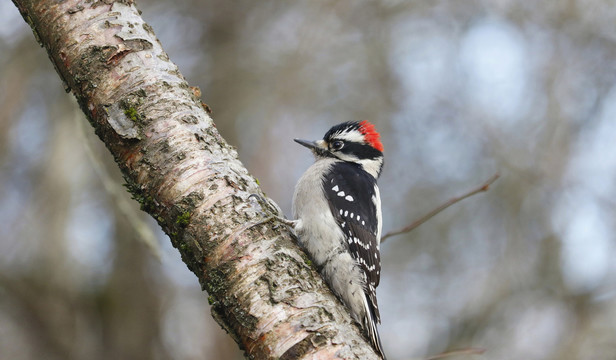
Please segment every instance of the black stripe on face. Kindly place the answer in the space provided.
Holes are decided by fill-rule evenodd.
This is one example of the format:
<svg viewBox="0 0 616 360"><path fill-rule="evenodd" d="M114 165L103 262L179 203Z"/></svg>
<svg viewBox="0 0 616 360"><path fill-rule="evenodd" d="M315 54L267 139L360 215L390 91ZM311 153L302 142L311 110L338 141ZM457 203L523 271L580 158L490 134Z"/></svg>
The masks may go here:
<svg viewBox="0 0 616 360"><path fill-rule="evenodd" d="M360 159L375 159L383 156L382 152L367 144L363 144L352 142L344 142L344 146L338 152L346 154L355 156ZM330 150L334 155L337 151Z"/></svg>

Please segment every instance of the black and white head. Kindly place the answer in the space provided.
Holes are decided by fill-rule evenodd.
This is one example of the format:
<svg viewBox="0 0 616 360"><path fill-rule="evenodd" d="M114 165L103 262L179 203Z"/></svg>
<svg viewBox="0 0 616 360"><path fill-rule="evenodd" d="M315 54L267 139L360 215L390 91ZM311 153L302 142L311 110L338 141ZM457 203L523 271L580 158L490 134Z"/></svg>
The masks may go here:
<svg viewBox="0 0 616 360"><path fill-rule="evenodd" d="M296 142L310 149L318 160L324 158L336 158L343 161L357 164L376 179L380 175L383 164L383 146L380 140L380 135L375 129L374 125L365 120L361 122L346 122L333 126L325 135L322 140L310 141L295 139Z"/></svg>

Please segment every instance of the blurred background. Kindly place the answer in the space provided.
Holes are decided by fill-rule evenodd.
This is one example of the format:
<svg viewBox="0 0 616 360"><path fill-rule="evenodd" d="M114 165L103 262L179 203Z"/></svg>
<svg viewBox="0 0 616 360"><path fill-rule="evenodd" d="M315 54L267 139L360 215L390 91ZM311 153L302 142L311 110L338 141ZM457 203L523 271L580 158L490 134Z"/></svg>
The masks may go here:
<svg viewBox="0 0 616 360"><path fill-rule="evenodd" d="M389 239L382 245L383 273L378 293L383 323L380 330L389 359L420 359L454 349L480 347L487 353L464 358L507 359L616 359L616 180L616 8L610 0L527 1L499 0L374 1L370 2L311 1L140 0L137 4L190 85L199 86L222 135L239 150L241 160L289 216L294 183L313 160L307 151L291 141L294 137L317 139L331 126L342 121L369 119L375 123L385 145L386 165L380 184L384 207L384 232L402 227L438 205L477 186L499 171L501 177L490 190L447 209L413 232ZM242 359L237 346L211 318L205 294L158 226L131 200L113 160L64 89L47 56L10 0L0 0L0 359Z"/></svg>

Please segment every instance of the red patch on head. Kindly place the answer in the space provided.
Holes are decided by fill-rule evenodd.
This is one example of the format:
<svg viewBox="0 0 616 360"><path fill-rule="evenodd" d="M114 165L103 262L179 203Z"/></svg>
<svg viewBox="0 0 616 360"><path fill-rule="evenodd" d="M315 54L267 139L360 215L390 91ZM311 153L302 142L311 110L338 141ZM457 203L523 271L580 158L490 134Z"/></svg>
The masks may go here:
<svg viewBox="0 0 616 360"><path fill-rule="evenodd" d="M360 126L359 130L364 136L366 142L379 151L383 152L384 148L380 140L380 135L375 129L374 125L365 120L360 122Z"/></svg>

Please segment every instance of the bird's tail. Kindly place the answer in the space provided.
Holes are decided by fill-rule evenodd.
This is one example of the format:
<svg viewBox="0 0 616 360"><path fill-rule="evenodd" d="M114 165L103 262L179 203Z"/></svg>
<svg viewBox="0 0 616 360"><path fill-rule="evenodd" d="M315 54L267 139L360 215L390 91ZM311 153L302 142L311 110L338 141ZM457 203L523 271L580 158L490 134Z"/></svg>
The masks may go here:
<svg viewBox="0 0 616 360"><path fill-rule="evenodd" d="M380 322L373 306L370 300L366 296L365 302L366 314L363 320L363 327L367 334L373 347L376 351L379 356L384 360L386 360L386 358L380 338L377 327L377 322Z"/></svg>

